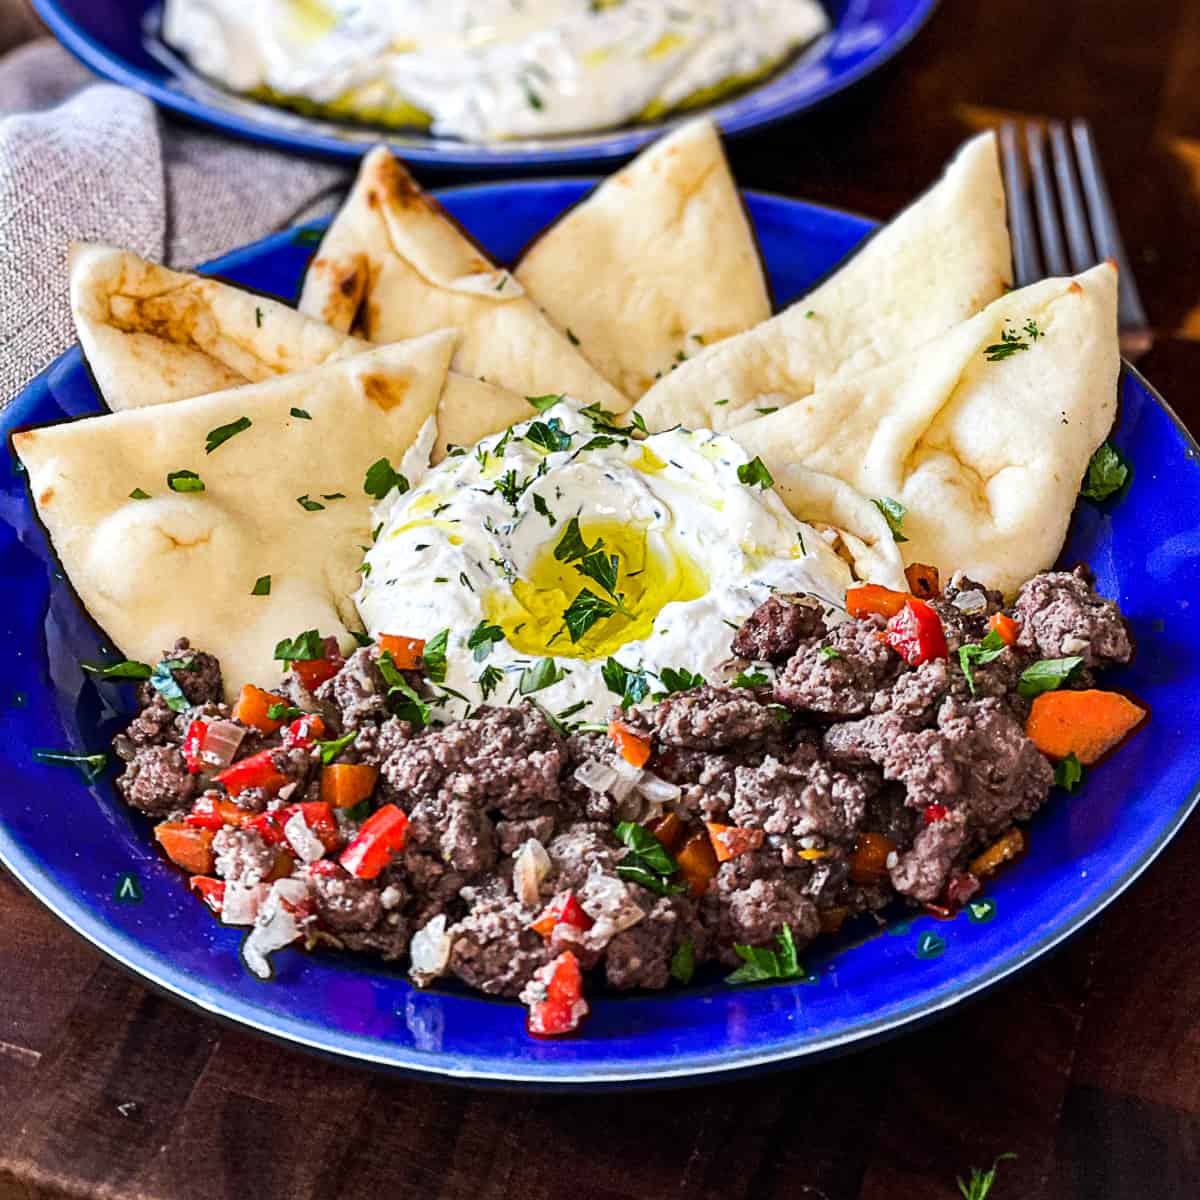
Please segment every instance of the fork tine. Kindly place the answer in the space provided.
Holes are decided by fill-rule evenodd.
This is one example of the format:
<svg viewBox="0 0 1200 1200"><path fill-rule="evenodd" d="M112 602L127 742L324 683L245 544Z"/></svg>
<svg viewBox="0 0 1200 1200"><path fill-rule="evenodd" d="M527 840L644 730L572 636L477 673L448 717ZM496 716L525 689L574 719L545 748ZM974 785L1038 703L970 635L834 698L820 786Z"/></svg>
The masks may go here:
<svg viewBox="0 0 1200 1200"><path fill-rule="evenodd" d="M1049 127L1049 131L1060 202L1066 226L1072 266L1074 273L1081 273L1097 263L1097 256L1093 247L1088 226L1088 218L1080 190L1073 160L1064 125L1061 121L1053 121Z"/></svg>
<svg viewBox="0 0 1200 1200"><path fill-rule="evenodd" d="M1026 126L1026 140L1032 174L1041 244L1047 273L1052 276L1063 276L1070 273L1059 214L1055 198L1053 180L1045 146L1044 132L1040 124L1032 123Z"/></svg>
<svg viewBox="0 0 1200 1200"><path fill-rule="evenodd" d="M1043 275L1028 198L1026 177L1016 125L1005 121L999 132L1003 170L1008 203L1015 272L1015 283L1019 286L1027 286L1041 279Z"/></svg>
<svg viewBox="0 0 1200 1200"><path fill-rule="evenodd" d="M1117 263L1119 274L1119 319L1123 334L1140 332L1146 335L1149 325L1116 221L1115 213L1100 166L1098 151L1089 125L1084 119L1076 119L1071 125L1084 193L1091 219L1091 225L1099 254Z"/></svg>

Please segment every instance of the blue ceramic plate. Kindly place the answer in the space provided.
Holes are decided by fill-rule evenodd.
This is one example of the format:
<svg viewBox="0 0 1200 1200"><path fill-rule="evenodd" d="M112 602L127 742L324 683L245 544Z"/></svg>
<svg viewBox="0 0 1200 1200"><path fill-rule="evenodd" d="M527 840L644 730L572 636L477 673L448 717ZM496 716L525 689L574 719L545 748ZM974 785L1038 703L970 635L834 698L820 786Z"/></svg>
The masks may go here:
<svg viewBox="0 0 1200 1200"><path fill-rule="evenodd" d="M662 128L662 124L624 128L575 137L516 141L494 146L473 145L452 139L374 130L364 126L305 117L240 97L208 83L163 45L157 34L161 0L33 0L35 8L59 41L99 74L142 92L164 106L237 135L293 149L355 159L376 141L387 140L408 162L456 169L505 170L534 165L598 163L631 156ZM907 45L935 9L938 0L823 0L833 19L832 30L766 83L711 109L727 134L742 132L812 108L880 67Z"/></svg>
<svg viewBox="0 0 1200 1200"><path fill-rule="evenodd" d="M221 927L186 890L182 875L156 854L147 821L118 802L109 775L88 783L72 769L35 762L33 748L101 750L129 710L129 686L85 680L78 663L101 656L103 642L59 573L13 461L6 461L0 479L0 576L6 583L0 626L6 667L0 701L0 858L35 895L93 944L164 990L211 1012L301 1045L364 1062L467 1080L529 1085L591 1086L674 1080L758 1067L833 1050L898 1029L962 1001L1048 951L1105 907L1146 868L1196 803L1200 759L1193 718L1200 705L1200 652L1192 601L1200 552L1200 480L1196 446L1139 375L1124 375L1118 443L1135 467L1127 495L1103 506L1081 503L1065 558L1091 561L1103 592L1120 600L1141 645L1135 664L1112 679L1150 702L1154 717L1126 748L1093 771L1075 797L1058 794L1032 824L1029 855L999 877L982 902L947 923L922 916L855 943L852 935L808 957L810 979L802 984L731 988L716 979L652 996L599 996L581 1037L556 1043L528 1039L520 1007L456 991L416 993L397 970L331 953L280 952L276 982L260 983L239 966L239 931ZM778 299L787 302L808 287L871 230L863 219L778 198L750 195L748 199ZM441 194L450 211L500 260L513 261L523 244L584 192L586 184L571 182L485 185ZM96 412L99 402L77 351L71 351L34 382L3 416L3 430ZM278 235L212 265L230 279L287 299L295 296L314 241L311 235Z"/></svg>

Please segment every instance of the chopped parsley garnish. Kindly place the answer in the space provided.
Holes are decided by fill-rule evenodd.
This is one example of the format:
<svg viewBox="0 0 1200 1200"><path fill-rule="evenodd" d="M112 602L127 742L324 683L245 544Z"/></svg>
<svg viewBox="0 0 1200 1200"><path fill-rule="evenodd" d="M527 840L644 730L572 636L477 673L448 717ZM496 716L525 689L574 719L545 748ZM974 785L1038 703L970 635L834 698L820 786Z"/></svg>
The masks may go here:
<svg viewBox="0 0 1200 1200"><path fill-rule="evenodd" d="M1082 665L1083 659L1077 655L1055 660L1039 660L1024 670L1018 682L1018 692L1023 698L1031 699L1042 693L1056 690L1065 685Z"/></svg>
<svg viewBox="0 0 1200 1200"><path fill-rule="evenodd" d="M1007 1159L1015 1159L1017 1155L1011 1152L997 1156L988 1170L972 1167L969 1179L965 1181L959 1176L956 1181L964 1200L988 1200L994 1184L999 1163Z"/></svg>
<svg viewBox="0 0 1200 1200"><path fill-rule="evenodd" d="M358 646L364 648L373 645L372 639L366 634L355 630L351 630L351 635Z"/></svg>
<svg viewBox="0 0 1200 1200"><path fill-rule="evenodd" d="M557 524L557 519L554 514L550 511L544 498L536 492L533 496L533 505L536 512L540 515L546 518L552 528Z"/></svg>
<svg viewBox="0 0 1200 1200"><path fill-rule="evenodd" d="M554 556L557 561L568 563L581 558L594 549L598 548L602 545L602 541L598 539L595 547L589 547L583 537L578 517L571 517L559 541L554 550Z"/></svg>
<svg viewBox="0 0 1200 1200"><path fill-rule="evenodd" d="M546 421L534 421L528 427L523 439L548 452L564 451L570 447L573 435L563 429L561 419L556 417Z"/></svg>
<svg viewBox="0 0 1200 1200"><path fill-rule="evenodd" d="M109 756L103 752L93 754L42 749L34 749L32 753L35 761L50 765L73 767L80 772L86 783L93 783L106 768Z"/></svg>
<svg viewBox="0 0 1200 1200"><path fill-rule="evenodd" d="M459 578L460 583L469 590L473 592L475 590L470 580L465 571L460 571Z"/></svg>
<svg viewBox="0 0 1200 1200"><path fill-rule="evenodd" d="M764 416L772 414L780 410L777 406L771 406L767 407L761 407L756 409L757 413Z"/></svg>
<svg viewBox="0 0 1200 1200"><path fill-rule="evenodd" d="M490 493L500 495L515 511L520 498L532 483L532 478L520 479L515 468L511 468L498 478Z"/></svg>
<svg viewBox="0 0 1200 1200"><path fill-rule="evenodd" d="M261 328L263 321L263 313L261 308L256 306L255 311L256 328Z"/></svg>
<svg viewBox="0 0 1200 1200"><path fill-rule="evenodd" d="M988 362L1002 361L1019 352L1028 350L1033 342L1041 339L1043 333L1034 321L1031 319L1026 321L1021 332L1014 331L1006 328L1001 332L1001 341L985 348L984 354ZM1024 340L1022 333L1029 339Z"/></svg>
<svg viewBox="0 0 1200 1200"><path fill-rule="evenodd" d="M501 291L506 287L510 277L508 272L503 272L499 280L494 289L497 293ZM480 378L481 382L487 382L482 376Z"/></svg>
<svg viewBox="0 0 1200 1200"><path fill-rule="evenodd" d="M660 672L658 676L666 695L685 691L704 686L705 682L703 676L684 669L667 667Z"/></svg>
<svg viewBox="0 0 1200 1200"><path fill-rule="evenodd" d="M376 500L381 500L395 488L403 495L409 490L409 483L403 475L393 469L388 459L384 457L379 459L368 468L364 480L364 492Z"/></svg>
<svg viewBox="0 0 1200 1200"><path fill-rule="evenodd" d="M1055 766L1055 784L1069 792L1075 791L1083 779L1083 767L1075 753L1071 752Z"/></svg>
<svg viewBox="0 0 1200 1200"><path fill-rule="evenodd" d="M150 684L163 698L171 710L178 713L186 711L190 707L190 703L174 676L173 671L194 669L193 658L163 660L156 664L149 678Z"/></svg>
<svg viewBox="0 0 1200 1200"><path fill-rule="evenodd" d="M588 546L583 536L577 516L572 517L554 550L554 555L557 561L574 564L574 568L578 573L595 582L613 599L599 602L613 610L603 615L610 616L619 611L626 616L631 616L624 604L624 596L616 591L620 566L619 556L605 552L603 538L598 538L592 546ZM585 590L580 596L593 594Z"/></svg>
<svg viewBox="0 0 1200 1200"><path fill-rule="evenodd" d="M729 405L730 401L727 397L714 402L715 406L724 406Z"/></svg>
<svg viewBox="0 0 1200 1200"><path fill-rule="evenodd" d="M539 412L544 413L549 409L553 407L564 399L565 394L551 394L533 397L526 397L528 403Z"/></svg>
<svg viewBox="0 0 1200 1200"><path fill-rule="evenodd" d="M250 418L243 416L236 420L212 430L206 435L205 453L209 455L231 438L252 427L252 422Z"/></svg>
<svg viewBox="0 0 1200 1200"><path fill-rule="evenodd" d="M898 544L909 541L903 532L903 522L908 510L905 505L892 498L883 497L871 500L883 516L893 537L894 541Z"/></svg>
<svg viewBox="0 0 1200 1200"><path fill-rule="evenodd" d="M554 685L566 677L569 672L565 669L558 667L553 658L544 658L522 671L519 678L518 691L523 696L532 694Z"/></svg>
<svg viewBox="0 0 1200 1200"><path fill-rule="evenodd" d="M592 438L582 446L581 452L605 448L616 444L620 439L607 435L597 435Z"/></svg>
<svg viewBox="0 0 1200 1200"><path fill-rule="evenodd" d="M453 444L447 444L446 453L446 457L461 457L466 455L468 451L465 447Z"/></svg>
<svg viewBox="0 0 1200 1200"><path fill-rule="evenodd" d="M822 659L829 660L838 659L842 657L840 652L834 647L827 645L822 645L819 650L819 654Z"/></svg>
<svg viewBox="0 0 1200 1200"><path fill-rule="evenodd" d="M526 98L528 105L533 109L539 111L544 108L544 102L538 93L537 93L528 79L522 78L521 82Z"/></svg>
<svg viewBox="0 0 1200 1200"><path fill-rule="evenodd" d="M344 750L348 748L356 739L358 735L358 730L353 730L339 738L326 741L317 741L315 745L319 746L322 763L328 765L334 762Z"/></svg>
<svg viewBox="0 0 1200 1200"><path fill-rule="evenodd" d="M622 822L615 827L614 834L630 851L616 865L617 876L635 883L660 896L677 894L686 890L686 884L669 881L678 870L676 862L653 834L643 826L633 822Z"/></svg>
<svg viewBox="0 0 1200 1200"><path fill-rule="evenodd" d="M430 706L424 702L407 682L398 668L390 651L385 651L380 657L377 665L385 681L388 685L387 702L389 710L399 719L409 722L419 729L427 726L431 712Z"/></svg>
<svg viewBox="0 0 1200 1200"><path fill-rule="evenodd" d="M694 976L695 968L695 948L692 939L685 937L676 949L670 961L669 968L670 977L683 985L689 984Z"/></svg>
<svg viewBox="0 0 1200 1200"><path fill-rule="evenodd" d="M976 687L973 670L976 666L988 664L1000 656L1006 648L1006 644L996 630L990 630L980 643L961 645L958 654L960 667L965 677L972 696L976 695Z"/></svg>
<svg viewBox="0 0 1200 1200"><path fill-rule="evenodd" d="M503 678L503 672L495 666L487 666L476 681L486 702L499 685Z"/></svg>
<svg viewBox="0 0 1200 1200"><path fill-rule="evenodd" d="M740 465L737 469L738 481L747 486L757 486L765 490L773 486L774 480L770 473L759 457L755 456L749 463Z"/></svg>
<svg viewBox="0 0 1200 1200"><path fill-rule="evenodd" d="M569 327L565 331L569 342L574 346L578 346L581 344L578 338Z"/></svg>
<svg viewBox="0 0 1200 1200"><path fill-rule="evenodd" d="M252 589L251 595L256 596L268 596L271 592L271 585L272 579L271 575L264 575L257 579Z"/></svg>
<svg viewBox="0 0 1200 1200"><path fill-rule="evenodd" d="M332 501L346 498L344 493L336 492L338 493L322 494L322 499L328 501Z"/></svg>
<svg viewBox="0 0 1200 1200"><path fill-rule="evenodd" d="M608 657L602 669L602 678L608 689L620 697L620 707L626 708L638 703L646 697L650 690L649 681L644 669L631 670L612 657Z"/></svg>
<svg viewBox="0 0 1200 1200"><path fill-rule="evenodd" d="M1080 495L1085 498L1096 502L1103 501L1121 490L1129 479L1130 469L1126 461L1111 443L1106 441L1095 451L1090 460Z"/></svg>
<svg viewBox="0 0 1200 1200"><path fill-rule="evenodd" d="M178 493L196 493L205 491L205 485L196 472L189 470L181 470L167 474L167 485L169 489Z"/></svg>
<svg viewBox="0 0 1200 1200"><path fill-rule="evenodd" d="M298 719L304 715L303 710L283 702L277 702L270 705L267 710L267 715L270 720L289 722Z"/></svg>
<svg viewBox="0 0 1200 1200"><path fill-rule="evenodd" d="M754 688L764 686L771 682L769 676L758 670L742 671L731 681L730 687L747 688Z"/></svg>
<svg viewBox="0 0 1200 1200"><path fill-rule="evenodd" d="M468 637L467 642L467 648L473 652L473 657L476 662L482 662L488 658L495 644L504 640L505 636L503 629L499 626L482 619Z"/></svg>
<svg viewBox="0 0 1200 1200"><path fill-rule="evenodd" d="M767 947L755 947L735 943L733 948L744 964L728 976L726 982L736 984L756 983L771 980L786 980L806 977L806 971L798 961L794 938L789 925L785 923L777 936L778 951Z"/></svg>
<svg viewBox="0 0 1200 1200"><path fill-rule="evenodd" d="M315 628L304 632L291 639L284 639L278 642L272 657L287 664L297 661L314 661L326 658L326 649L324 640Z"/></svg>
<svg viewBox="0 0 1200 1200"><path fill-rule="evenodd" d="M298 407L292 407L290 410L290 415L298 419L312 420L311 414L305 410Z"/></svg>
<svg viewBox="0 0 1200 1200"><path fill-rule="evenodd" d="M312 500L307 493L297 498L297 502L305 511L320 511L325 509L325 505L317 501Z"/></svg>
<svg viewBox="0 0 1200 1200"><path fill-rule="evenodd" d="M431 681L439 684L445 682L447 671L447 650L449 631L447 627L427 641L422 653L422 659L426 675Z"/></svg>
<svg viewBox="0 0 1200 1200"><path fill-rule="evenodd" d="M797 531L797 538L802 556L807 554L806 546L802 531Z"/></svg>
<svg viewBox="0 0 1200 1200"><path fill-rule="evenodd" d="M575 598L562 615L571 641L578 642L597 622L614 616L617 612L616 605L585 588Z"/></svg>
<svg viewBox="0 0 1200 1200"><path fill-rule="evenodd" d="M81 663L82 669L103 679L146 680L151 677L152 669L150 665L141 662L130 660L127 660L108 665Z"/></svg>
<svg viewBox="0 0 1200 1200"><path fill-rule="evenodd" d="M149 493L140 488L135 488L129 495L129 499L142 500L151 498Z"/></svg>

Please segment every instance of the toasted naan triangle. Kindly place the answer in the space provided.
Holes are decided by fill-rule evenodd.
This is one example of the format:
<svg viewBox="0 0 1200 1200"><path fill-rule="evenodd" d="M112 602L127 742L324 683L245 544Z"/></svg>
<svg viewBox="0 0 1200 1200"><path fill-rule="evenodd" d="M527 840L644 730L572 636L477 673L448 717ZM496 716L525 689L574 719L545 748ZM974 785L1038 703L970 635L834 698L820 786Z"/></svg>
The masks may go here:
<svg viewBox="0 0 1200 1200"><path fill-rule="evenodd" d="M987 133L965 144L939 183L863 245L817 289L766 323L688 358L652 388L636 407L653 430L676 426L724 430L756 417L758 409L789 404L836 381L853 377L926 342L972 316L1003 293L1011 276L1011 250L995 136Z"/></svg>
<svg viewBox="0 0 1200 1200"><path fill-rule="evenodd" d="M706 119L691 122L654 144L541 235L518 264L515 274L527 293L613 385L630 397L639 397L683 358L761 323L771 315L770 298L756 242L714 124Z"/></svg>
<svg viewBox="0 0 1200 1200"><path fill-rule="evenodd" d="M71 300L77 331L87 360L105 401L115 411L190 398L311 368L371 349L370 342L338 331L283 304L211 278L171 270L126 251L105 246L77 244L71 251ZM530 409L524 397L478 380L450 372L441 398L433 462L441 461L449 444L468 446L529 416Z"/></svg>
<svg viewBox="0 0 1200 1200"><path fill-rule="evenodd" d="M930 343L872 371L822 389L772 414L738 426L731 434L780 481L796 466L839 478L867 499L892 499L907 507L899 550L905 562L935 564L947 578L956 570L1008 594L1057 559L1090 457L1107 436L1115 416L1120 361L1117 334L1117 271L1106 263L1072 280L1051 279L1002 297L984 311Z"/></svg>
<svg viewBox="0 0 1200 1200"><path fill-rule="evenodd" d="M455 328L461 333L453 365L456 371L523 395L566 394L617 413L627 409L630 401L614 388L545 317L510 272L494 266L386 148L379 147L366 156L352 192L329 229L307 274L299 310L340 330L383 344L443 328Z"/></svg>
<svg viewBox="0 0 1200 1200"><path fill-rule="evenodd" d="M152 662L181 635L220 657L230 695L244 680L270 687L281 675L271 653L278 641L312 627L349 645L349 629L359 627L353 604L363 546L370 542L372 498L364 490L366 471L383 456L395 466L435 413L454 346L454 333L444 330L407 343L378 348L318 368L222 392L18 433L12 441L28 473L32 495L64 568L85 607L128 658ZM167 476L180 470L196 472L204 491L172 491ZM251 424L206 453L210 433L246 418ZM269 595L251 594L262 576L270 576Z"/></svg>

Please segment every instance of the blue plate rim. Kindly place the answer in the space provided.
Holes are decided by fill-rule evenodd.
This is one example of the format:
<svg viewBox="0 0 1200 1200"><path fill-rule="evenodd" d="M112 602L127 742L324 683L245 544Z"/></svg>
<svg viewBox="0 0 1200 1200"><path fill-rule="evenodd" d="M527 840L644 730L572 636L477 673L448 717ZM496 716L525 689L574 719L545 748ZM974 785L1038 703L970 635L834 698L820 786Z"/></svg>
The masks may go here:
<svg viewBox="0 0 1200 1200"><path fill-rule="evenodd" d="M0 860L17 882L81 938L127 972L158 991L233 1026L349 1064L452 1082L540 1090L588 1090L673 1085L730 1077L861 1048L929 1020L997 984L1056 949L1104 911L1145 873L1200 804L1200 779L1152 844L1093 900L1033 944L1026 943L985 974L898 1009L890 1015L859 1024L839 1034L808 1040L801 1046L776 1045L771 1048L721 1051L718 1055L688 1056L645 1071L623 1062L558 1065L542 1060L507 1069L481 1067L476 1060L403 1049L403 1059L373 1052L357 1037L324 1028L311 1021L272 1012L269 1022L255 1015L261 1008L207 985L188 989L189 976L181 970L157 965L163 960L131 936L114 931L73 896L56 886L52 872L31 861L0 821ZM77 345L58 358L28 385L0 419L0 431L9 434L21 425L19 411L44 387L51 373L82 357ZM296 230L286 230L239 248L204 266L204 271L217 274L292 241ZM1188 448L1200 458L1200 445L1161 394L1128 362L1122 368L1164 412ZM507 191L562 183L564 180L492 182L440 189L438 193ZM833 207L750 190L743 192L747 199L771 201L841 216L855 216ZM857 217L868 230L876 224Z"/></svg>
<svg viewBox="0 0 1200 1200"><path fill-rule="evenodd" d="M138 69L99 40L81 31L62 9L60 0L30 0L33 8L56 39L83 64L104 77L149 97L156 103L190 119L257 143L353 161L362 157L373 144L390 141L383 130L375 143L348 140L315 132L292 132L276 128L268 121L213 107L201 99L166 86ZM583 146L515 150L463 142L452 151L407 142L395 148L410 162L431 167L492 170L555 165L602 163L627 158L693 114L686 114L642 127L624 126ZM726 138L764 129L819 107L887 65L912 43L936 12L942 0L911 0L912 10L901 26L859 63L820 84L799 100L783 98L759 111L719 121Z"/></svg>

